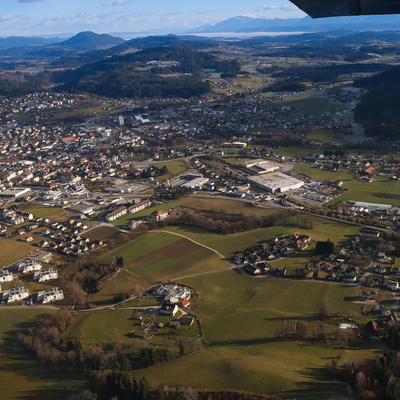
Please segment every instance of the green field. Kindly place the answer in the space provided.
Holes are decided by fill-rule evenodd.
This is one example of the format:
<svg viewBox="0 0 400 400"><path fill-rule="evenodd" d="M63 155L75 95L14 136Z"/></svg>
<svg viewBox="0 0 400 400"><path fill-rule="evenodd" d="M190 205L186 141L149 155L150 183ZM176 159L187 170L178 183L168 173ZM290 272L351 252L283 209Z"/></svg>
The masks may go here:
<svg viewBox="0 0 400 400"><path fill-rule="evenodd" d="M329 206L333 205L345 200L372 202L383 204L392 204L398 206L400 205L400 200L378 197L377 194L382 193L394 195L400 195L400 185L398 181L382 176L376 176L374 182L370 183L364 183L357 181L355 175L347 169L340 170L336 172L324 171L317 168L313 165L305 164L301 164L292 169L293 172L301 173L307 175L316 180L325 180L329 181L338 180L342 180L343 184L341 188L344 192L340 197L326 204Z"/></svg>
<svg viewBox="0 0 400 400"><path fill-rule="evenodd" d="M245 202L241 201L231 200L227 199L211 198L207 198L191 196L176 201L181 205L198 209L203 210L209 210L218 212L223 211L227 213L243 213L244 215L263 216L274 213L278 210L273 207L260 208L258 207L251 207L247 206Z"/></svg>
<svg viewBox="0 0 400 400"><path fill-rule="evenodd" d="M28 309L8 309L1 306L0 313L0 361L1 365L0 384L0 398L5 400L18 399L29 399L51 400L55 399L66 400L70 399L84 388L85 381L81 372L76 373L69 371L58 372L42 367L40 363L35 359L33 355L22 349L16 339L16 332L25 331L36 323L40 315L54 311L47 309L32 308Z"/></svg>
<svg viewBox="0 0 400 400"><path fill-rule="evenodd" d="M328 238L336 244L346 240L350 237L359 233L359 228L338 222L326 220L321 218L312 217L316 223L314 229L310 230L300 228L294 225L284 224L256 230L227 235L209 232L200 228L188 226L168 227L163 229L182 234L200 243L210 247L220 252L227 257L231 257L237 252L251 246L257 245L274 236L282 233L291 234L297 231L310 235L313 240L327 240ZM301 253L305 254L314 247L310 246L310 248Z"/></svg>
<svg viewBox="0 0 400 400"><path fill-rule="evenodd" d="M174 208L178 206L178 204L176 203L167 203L163 204L160 204L155 207L149 208L146 209L136 213L127 215L124 217L117 220L110 222L114 225L117 226L121 226L127 224L129 221L141 219L148 216L153 212L157 210L167 211Z"/></svg>
<svg viewBox="0 0 400 400"><path fill-rule="evenodd" d="M32 207L25 210L23 211L25 212L33 214L35 218L47 218L60 213L64 212L64 209L57 207L51 207L39 205Z"/></svg>
<svg viewBox="0 0 400 400"><path fill-rule="evenodd" d="M156 166L161 169L163 166L167 166L169 172L167 174L161 175L154 180L157 182L162 182L171 179L171 178L184 172L189 169L187 165L181 160L176 160L172 161L162 161L152 164Z"/></svg>
<svg viewBox="0 0 400 400"><path fill-rule="evenodd" d="M265 105L266 108L271 108L287 106L292 106L294 110L287 115L278 118L287 120L291 120L295 118L300 118L304 113L309 115L318 115L324 112L332 112L336 110L337 106L331 103L329 99L317 92L307 91L288 96L287 99L275 101L271 103Z"/></svg>
<svg viewBox="0 0 400 400"><path fill-rule="evenodd" d="M354 293L354 288L342 285L269 278L255 278L239 274L234 271L225 271L220 273L187 279L181 282L195 286L199 291L198 307L195 312L200 318L205 340L208 344L205 349L166 365L162 365L141 371L149 381L173 386L177 385L196 388L235 389L281 396L285 398L321 399L332 398L331 394L346 394L345 385L333 384L323 373L323 367L328 360L337 359L343 353L342 363L347 359L365 359L373 356L379 351L363 348L344 351L335 345L318 342L310 342L282 341L274 338L275 329L283 319L296 319L309 321L315 319L321 301L327 301L333 311L359 308L348 301Z"/></svg>
<svg viewBox="0 0 400 400"><path fill-rule="evenodd" d="M8 265L16 261L20 258L25 256L36 249L28 243L10 239L0 238L0 246L1 250L0 261L0 267Z"/></svg>
<svg viewBox="0 0 400 400"><path fill-rule="evenodd" d="M230 264L220 259L222 258L210 250L196 244L182 237L169 233L159 232L146 235L127 245L104 255L104 257L108 257L123 256L128 272L135 276L144 277L156 281L161 281L188 275L227 268Z"/></svg>

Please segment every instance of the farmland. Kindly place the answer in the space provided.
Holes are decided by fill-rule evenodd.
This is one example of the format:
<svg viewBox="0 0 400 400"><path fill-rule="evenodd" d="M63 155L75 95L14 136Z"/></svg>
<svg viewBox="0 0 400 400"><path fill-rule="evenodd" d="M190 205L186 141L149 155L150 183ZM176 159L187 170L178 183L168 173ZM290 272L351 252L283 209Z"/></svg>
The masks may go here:
<svg viewBox="0 0 400 400"><path fill-rule="evenodd" d="M327 398L331 393L346 394L345 385L332 384L321 371L327 359L335 359L343 363L347 359L372 357L377 351L362 347L344 351L332 344L325 344L318 342L286 342L274 338L275 329L283 319L288 318L310 321L315 318L321 301L327 301L333 311L356 309L354 305L346 300L352 297L354 289L350 287L310 282L299 282L280 279L256 279L230 271L225 271L216 274L188 279L183 282L197 287L200 294L196 311L201 320L205 340L208 344L206 348L184 358L176 360L173 364L157 366L141 372L152 382L165 383L202 388L224 389L228 388L277 395L287 398L301 398L314 399Z"/></svg>
<svg viewBox="0 0 400 400"><path fill-rule="evenodd" d="M271 207L267 208L261 208L251 207L247 206L245 202L238 201L226 199L210 198L211 199L205 198L189 196L176 202L184 206L202 210L221 211L221 210L227 213L242 213L245 215L262 216L277 212L276 211L276 208Z"/></svg>
<svg viewBox="0 0 400 400"><path fill-rule="evenodd" d="M210 250L179 236L166 232L152 233L138 239L130 244L105 255L105 257L123 256L127 270L131 273L141 277L145 277L156 281L165 280L181 276L226 268L230 265L220 259L222 258Z"/></svg>
<svg viewBox="0 0 400 400"><path fill-rule="evenodd" d="M0 247L2 252L0 266L6 266L16 261L20 258L26 255L35 250L29 243L13 240L9 240L4 238L0 238Z"/></svg>
<svg viewBox="0 0 400 400"><path fill-rule="evenodd" d="M33 207L32 207L25 210L25 212L33 214L36 218L47 218L61 213L65 211L61 208L57 207L53 207L38 205Z"/></svg>
<svg viewBox="0 0 400 400"><path fill-rule="evenodd" d="M292 234L294 231L299 230L303 233L309 235L315 240L327 240L328 238L333 242L338 243L348 239L349 236L359 233L359 228L333 221L329 221L319 218L314 218L315 222L315 228L311 230L300 228L298 226L289 224L280 224L276 226L245 232L241 232L234 234L226 235L210 232L200 228L189 226L183 226L177 227L173 226L163 229L182 234L200 243L210 247L220 252L227 257L232 257L236 252L258 244L280 233Z"/></svg>

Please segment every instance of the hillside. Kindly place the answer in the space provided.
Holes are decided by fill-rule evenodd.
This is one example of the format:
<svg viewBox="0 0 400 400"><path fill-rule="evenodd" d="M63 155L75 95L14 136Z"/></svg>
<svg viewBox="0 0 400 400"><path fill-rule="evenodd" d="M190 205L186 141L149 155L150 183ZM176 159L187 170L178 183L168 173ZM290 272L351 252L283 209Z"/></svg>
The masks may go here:
<svg viewBox="0 0 400 400"><path fill-rule="evenodd" d="M370 90L362 99L355 109L355 117L356 121L364 124L369 135L374 136L379 136L383 139L394 139L399 140L400 117L399 111L400 97L400 67L396 66L372 77L354 81L354 87L363 87Z"/></svg>
<svg viewBox="0 0 400 400"><path fill-rule="evenodd" d="M57 46L69 49L80 51L86 51L113 47L124 43L124 40L118 37L114 37L110 35L104 34L97 34L90 31L81 32L65 41L58 43Z"/></svg>
<svg viewBox="0 0 400 400"><path fill-rule="evenodd" d="M197 75L201 74L204 68L214 68L221 72L239 71L241 65L236 61L218 61L215 56L209 53L197 52L186 49L174 47L155 47L145 49L141 51L120 56L115 56L99 62L86 65L73 71L67 71L54 76L60 82L68 82L58 90L81 91L118 98L123 97L184 97L198 96L208 92L210 88L208 83L204 83ZM169 74L192 74L195 76L184 76L164 77Z"/></svg>

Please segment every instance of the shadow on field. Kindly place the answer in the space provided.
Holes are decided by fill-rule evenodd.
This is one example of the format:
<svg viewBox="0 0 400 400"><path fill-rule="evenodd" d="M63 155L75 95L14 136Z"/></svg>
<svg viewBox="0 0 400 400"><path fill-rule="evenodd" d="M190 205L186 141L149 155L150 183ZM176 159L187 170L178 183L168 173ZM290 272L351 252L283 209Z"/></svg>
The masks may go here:
<svg viewBox="0 0 400 400"><path fill-rule="evenodd" d="M307 399L321 399L340 398L344 400L351 400L356 398L352 393L351 388L344 383L330 380L328 376L325 373L323 368L308 368L300 372L307 380L299 382L294 382L298 387L298 389L275 393L275 394L284 398Z"/></svg>
<svg viewBox="0 0 400 400"><path fill-rule="evenodd" d="M13 385L20 388L17 398L21 400L66 399L82 390L81 385L76 380L82 380L82 373L78 372L64 371L57 371L53 368L43 366L32 352L25 349L18 340L16 336L18 332L26 333L28 329L33 327L36 323L28 322L21 322L15 325L15 329L3 333L3 340L1 341L0 356L0 374L6 372L14 374L15 379ZM31 383L32 387L37 387L34 389L25 390L27 382ZM45 313L40 315L36 316L37 320L47 314ZM7 394L8 387L0 389ZM20 384L17 379L20 379Z"/></svg>

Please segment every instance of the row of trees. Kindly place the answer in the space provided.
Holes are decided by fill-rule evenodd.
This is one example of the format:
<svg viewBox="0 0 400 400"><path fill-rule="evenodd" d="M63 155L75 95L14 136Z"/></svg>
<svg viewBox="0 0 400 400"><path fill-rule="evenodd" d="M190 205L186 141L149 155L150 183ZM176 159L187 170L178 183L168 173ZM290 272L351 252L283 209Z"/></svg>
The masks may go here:
<svg viewBox="0 0 400 400"><path fill-rule="evenodd" d="M254 216L246 216L243 214L229 214L214 212L212 213L199 210L201 211L194 212L185 212L179 215L168 218L168 225L188 225L197 226L212 232L215 232L223 234L229 234L262 228L276 225L281 222L295 215L295 211L291 210L282 211L269 215L260 217Z"/></svg>
<svg viewBox="0 0 400 400"><path fill-rule="evenodd" d="M359 400L400 400L400 354L397 352L386 352L378 358L369 362L353 362L349 361L342 367L338 367L336 360L327 363L326 370L329 375L348 383L353 387Z"/></svg>

